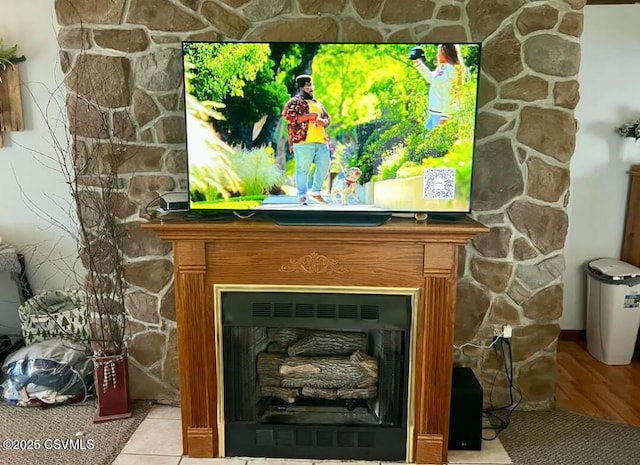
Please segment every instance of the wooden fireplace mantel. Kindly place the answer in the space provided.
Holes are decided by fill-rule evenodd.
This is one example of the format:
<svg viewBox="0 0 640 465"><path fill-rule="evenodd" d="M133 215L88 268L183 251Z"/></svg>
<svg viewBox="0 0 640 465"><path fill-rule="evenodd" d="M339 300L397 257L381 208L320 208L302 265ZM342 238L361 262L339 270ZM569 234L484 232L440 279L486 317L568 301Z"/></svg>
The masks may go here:
<svg viewBox="0 0 640 465"><path fill-rule="evenodd" d="M395 218L381 226L280 226L271 222L251 219L225 222L212 222L177 219L164 219L143 224L141 228L153 230L164 240L173 242L183 439L184 453L191 457L216 457L221 454L218 442L216 353L215 332L214 285L356 286L419 289L416 351L414 357L412 435L407 435L413 452L407 461L428 464L441 464L447 461L447 454L454 332L458 246L466 244L474 235L488 232L488 228L468 218L452 221L434 221L422 222Z"/></svg>

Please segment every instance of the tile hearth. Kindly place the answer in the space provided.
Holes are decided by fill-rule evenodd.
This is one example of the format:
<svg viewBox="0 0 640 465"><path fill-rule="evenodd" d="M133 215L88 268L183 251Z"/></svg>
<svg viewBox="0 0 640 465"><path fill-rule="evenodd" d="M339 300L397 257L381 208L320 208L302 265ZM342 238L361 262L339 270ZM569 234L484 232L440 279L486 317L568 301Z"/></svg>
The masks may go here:
<svg viewBox="0 0 640 465"><path fill-rule="evenodd" d="M181 419L181 410L177 407L155 405L124 447L119 456L114 460L113 465L290 465L310 465L317 463L324 465L393 465L387 462L355 461L346 461L324 460L320 461L247 458L215 458L197 459L182 456ZM510 459L498 439L493 441L483 441L482 451L450 451L448 464L487 465L496 465L511 464Z"/></svg>

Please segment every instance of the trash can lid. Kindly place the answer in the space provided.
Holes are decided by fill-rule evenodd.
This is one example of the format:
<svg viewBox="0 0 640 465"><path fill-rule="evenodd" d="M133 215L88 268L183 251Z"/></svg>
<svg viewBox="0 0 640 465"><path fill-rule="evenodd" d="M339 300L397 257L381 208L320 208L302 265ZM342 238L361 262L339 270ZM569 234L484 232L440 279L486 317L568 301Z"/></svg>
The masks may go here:
<svg viewBox="0 0 640 465"><path fill-rule="evenodd" d="M589 263L589 267L593 270L609 277L615 280L619 280L636 277L640 276L640 268L626 262L617 259L607 258L601 258L593 261Z"/></svg>

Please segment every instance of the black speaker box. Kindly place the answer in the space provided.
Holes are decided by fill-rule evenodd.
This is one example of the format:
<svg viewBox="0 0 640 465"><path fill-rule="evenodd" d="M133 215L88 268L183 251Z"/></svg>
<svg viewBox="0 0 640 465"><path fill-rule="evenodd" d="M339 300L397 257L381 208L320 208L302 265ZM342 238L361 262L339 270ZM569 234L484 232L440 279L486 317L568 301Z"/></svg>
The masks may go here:
<svg viewBox="0 0 640 465"><path fill-rule="evenodd" d="M481 450L482 432L482 419L483 391L471 368L463 367L453 367L449 437L448 450Z"/></svg>

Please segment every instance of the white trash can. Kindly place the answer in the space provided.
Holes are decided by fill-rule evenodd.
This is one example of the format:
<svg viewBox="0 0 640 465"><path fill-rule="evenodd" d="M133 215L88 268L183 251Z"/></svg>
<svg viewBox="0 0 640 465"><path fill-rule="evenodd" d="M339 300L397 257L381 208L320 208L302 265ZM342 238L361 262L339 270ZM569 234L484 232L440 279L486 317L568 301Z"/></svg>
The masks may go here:
<svg viewBox="0 0 640 465"><path fill-rule="evenodd" d="M587 347L590 354L603 363L610 365L621 365L630 364L633 356L637 336L640 323L640 268L620 260L608 258L591 261L587 267Z"/></svg>

